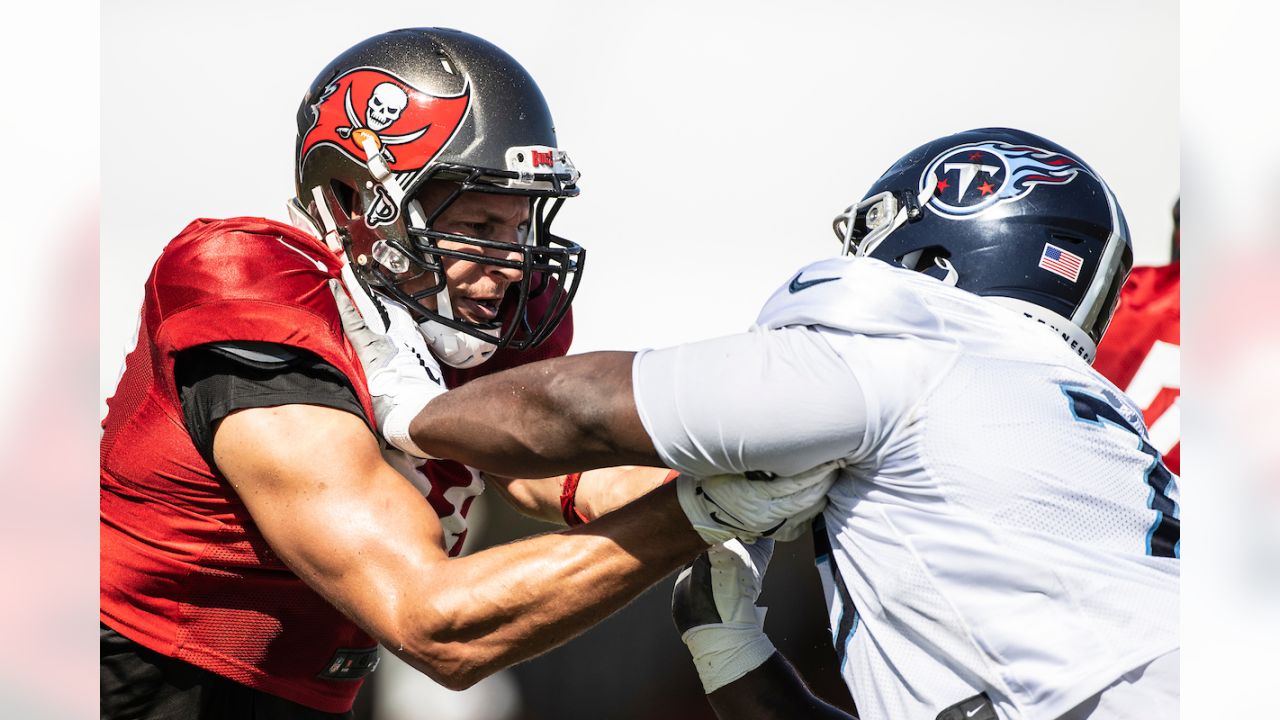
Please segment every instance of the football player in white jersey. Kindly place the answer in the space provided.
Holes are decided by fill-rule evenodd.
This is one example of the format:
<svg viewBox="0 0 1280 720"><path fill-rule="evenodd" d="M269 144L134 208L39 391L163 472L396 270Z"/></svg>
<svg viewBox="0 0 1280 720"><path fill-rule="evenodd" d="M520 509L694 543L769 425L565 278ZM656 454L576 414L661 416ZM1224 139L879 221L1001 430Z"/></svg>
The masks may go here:
<svg viewBox="0 0 1280 720"><path fill-rule="evenodd" d="M432 400L403 428L383 428L389 437L410 438L413 448L498 473L571 471L619 464L662 465L696 478L732 474L788 476L831 462L839 468L815 537L841 671L864 718L1015 719L1177 717L1179 513L1177 481L1150 442L1138 407L1089 366L1132 262L1127 225L1112 191L1078 156L1046 139L1016 129L988 128L942 137L906 154L835 221L844 254L791 273L747 333L641 353L592 353L552 360L481 379ZM704 555L679 580L673 609L713 706L722 717L842 717L815 698L768 642L755 601L770 548L767 540L749 547L733 541ZM349 328L375 372L396 352L394 338L371 337L348 312ZM681 504L697 501L698 485L687 481L679 486ZM724 521L711 511L706 526Z"/></svg>

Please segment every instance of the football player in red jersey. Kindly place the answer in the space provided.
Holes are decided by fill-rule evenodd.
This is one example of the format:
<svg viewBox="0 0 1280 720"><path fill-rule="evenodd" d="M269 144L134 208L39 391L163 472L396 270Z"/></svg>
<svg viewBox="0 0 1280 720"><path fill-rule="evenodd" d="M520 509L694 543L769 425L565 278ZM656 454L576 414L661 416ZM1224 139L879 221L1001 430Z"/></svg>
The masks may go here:
<svg viewBox="0 0 1280 720"><path fill-rule="evenodd" d="M545 99L525 70L501 49L459 31L420 27L377 35L343 52L318 75L299 108L294 227L261 218L197 219L167 245L147 281L137 338L104 420L100 451L101 697L103 718L345 718L381 643L438 682L456 689L559 644L603 618L707 547L669 485L585 529L545 535L460 558L470 501L483 486L478 474L453 462L417 460L375 439L378 373L366 375L343 331L334 296L353 286L371 323L413 328L412 357L430 379L417 388L425 399L484 373L566 353L573 330L567 311L581 276L583 249L549 232L563 199L577 195L577 171L557 143ZM520 508L538 515L559 504L567 518L592 517L662 482L666 470L629 470L594 500L574 504L576 478L501 483ZM741 518L746 535L777 524L781 515ZM725 494L778 493L757 483L738 483Z"/></svg>
<svg viewBox="0 0 1280 720"><path fill-rule="evenodd" d="M1095 368L1134 399L1142 409L1153 446L1163 453L1166 465L1175 473L1180 472L1180 202L1174 204L1172 215L1174 224L1171 245L1171 262L1167 265L1134 267L1122 292L1119 306L1104 341L1099 346Z"/></svg>

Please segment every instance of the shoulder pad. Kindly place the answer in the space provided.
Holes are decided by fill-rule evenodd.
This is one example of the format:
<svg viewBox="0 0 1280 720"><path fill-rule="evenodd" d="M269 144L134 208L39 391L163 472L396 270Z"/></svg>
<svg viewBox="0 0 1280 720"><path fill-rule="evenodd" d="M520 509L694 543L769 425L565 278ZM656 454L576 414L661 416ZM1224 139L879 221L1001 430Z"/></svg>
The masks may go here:
<svg viewBox="0 0 1280 720"><path fill-rule="evenodd" d="M952 290L936 280L903 269L895 268L882 261L870 258L839 257L813 263L792 274L787 283L777 290L765 305L756 321L759 327L776 328L794 325L817 326L866 335L894 335L906 332L923 337L940 334L939 321L923 297L931 291Z"/></svg>

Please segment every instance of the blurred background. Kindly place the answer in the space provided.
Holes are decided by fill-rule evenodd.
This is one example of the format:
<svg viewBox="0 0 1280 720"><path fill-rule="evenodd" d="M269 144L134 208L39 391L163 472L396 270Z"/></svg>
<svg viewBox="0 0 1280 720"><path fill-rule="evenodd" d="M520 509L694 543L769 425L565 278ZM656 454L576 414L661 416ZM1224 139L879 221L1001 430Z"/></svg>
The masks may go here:
<svg viewBox="0 0 1280 720"><path fill-rule="evenodd" d="M1270 716L1270 649L1280 637L1280 453L1271 437L1280 355L1275 269L1280 257L1274 220L1277 110L1269 57L1278 10L1237 0L961 4L928 0L895 7L877 3L487 3L183 2L79 0L28 6L26 20L4 23L0 45L11 82L3 113L11 268L4 284L11 352L0 354L0 461L7 498L0 505L0 558L14 588L0 596L0 633L12 647L0 656L0 716L31 718L88 717L96 707L96 504L92 490L96 426L130 341L144 280L159 249L194 216L286 215L297 101L314 75L332 56L368 35L401 26L442 25L475 32L509 51L536 77L555 114L561 144L584 171L583 196L567 206L556 228L590 248L591 261L576 305L577 351L662 345L741 330L794 266L835 252L828 222L904 151L934 136L981 125L1010 124L1051 137L1087 160L1113 186L1129 217L1139 264L1167 262L1171 203L1182 192L1187 229L1185 459L1184 709L1188 716ZM462 694L443 691L388 662L362 700L380 718L708 717L695 674L666 614L670 579L584 637ZM770 634L828 700L849 702L834 672L809 546L799 541L780 552L765 589ZM548 528L510 514L492 495L478 510L470 550ZM94 299L98 300L97 378L92 346Z"/></svg>

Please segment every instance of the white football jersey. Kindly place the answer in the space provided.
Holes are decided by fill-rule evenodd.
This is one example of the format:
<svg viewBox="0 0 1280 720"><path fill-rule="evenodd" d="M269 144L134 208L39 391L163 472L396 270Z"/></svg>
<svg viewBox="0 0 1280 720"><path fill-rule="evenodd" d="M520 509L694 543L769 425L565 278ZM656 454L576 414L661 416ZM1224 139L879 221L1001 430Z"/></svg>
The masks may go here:
<svg viewBox="0 0 1280 720"><path fill-rule="evenodd" d="M864 719L929 718L967 698L984 692L1004 720L1057 717L1134 669L1178 647L1178 483L1151 446L1138 407L1072 352L1052 331L990 301L870 258L835 258L806 266L768 300L752 333L637 355L633 373L638 410L659 452L673 468L696 474L758 470L787 474L843 455L849 461L823 515L828 543L816 538L841 670Z"/></svg>

